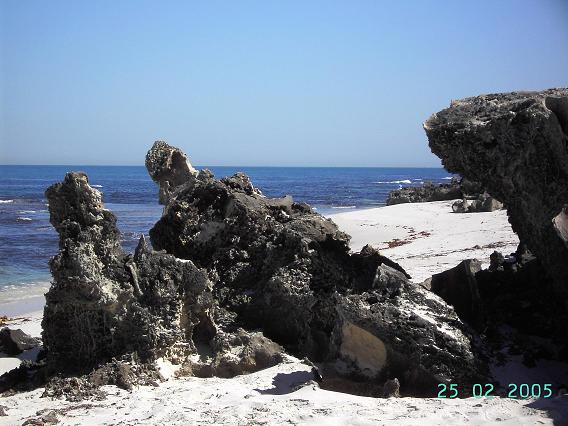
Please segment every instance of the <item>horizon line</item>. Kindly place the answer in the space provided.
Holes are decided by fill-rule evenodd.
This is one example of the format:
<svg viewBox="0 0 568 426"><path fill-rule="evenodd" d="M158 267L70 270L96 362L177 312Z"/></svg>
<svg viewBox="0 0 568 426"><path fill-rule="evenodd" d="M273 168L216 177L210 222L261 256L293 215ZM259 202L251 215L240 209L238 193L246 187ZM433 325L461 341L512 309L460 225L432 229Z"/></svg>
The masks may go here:
<svg viewBox="0 0 568 426"><path fill-rule="evenodd" d="M438 166L320 166L283 165L280 166L276 165L192 165L192 167L201 169L205 168L226 167L235 168L239 167L246 168L395 168L438 169L442 169L446 170L442 165ZM145 165L113 164L0 164L0 167L145 167Z"/></svg>

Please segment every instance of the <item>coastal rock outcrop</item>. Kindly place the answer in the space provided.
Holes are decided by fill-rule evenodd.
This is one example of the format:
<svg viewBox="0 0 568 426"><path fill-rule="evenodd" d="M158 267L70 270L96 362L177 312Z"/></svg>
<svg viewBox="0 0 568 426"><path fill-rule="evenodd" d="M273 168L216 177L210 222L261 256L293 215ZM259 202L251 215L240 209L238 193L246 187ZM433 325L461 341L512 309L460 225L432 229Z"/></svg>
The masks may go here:
<svg viewBox="0 0 568 426"><path fill-rule="evenodd" d="M222 332L229 336L233 330L216 327L217 317L223 317L223 311L218 309L212 295L212 284L205 271L197 267L191 261L178 259L167 253L153 251L142 236L134 255L125 254L121 248L115 216L103 206L101 193L89 185L87 176L82 173L68 173L63 182L55 184L47 190L51 222L59 234L60 252L50 262L54 282L47 294L42 325L44 346L47 351L47 365L52 372L69 372L80 371L132 353L142 362L151 362L161 357L183 359L195 352L200 341ZM242 367L242 371L255 371L254 352L248 366L253 370ZM226 349L221 345L212 355L221 356ZM264 359L258 363L265 367L269 362Z"/></svg>
<svg viewBox="0 0 568 426"><path fill-rule="evenodd" d="M92 371L79 385L79 393L97 383L121 383L137 371L145 372L142 381L153 380L154 368L135 368L136 363L152 366L160 358L179 365L178 375L230 377L273 365L283 360L283 350L321 364L335 381L322 380L344 389L346 381L371 383L381 391L385 380L397 377L402 395L436 395L437 383L453 381L465 384L484 379L488 373L471 344L471 329L463 324L451 307L429 291L410 282L404 269L368 245L358 253L349 252L349 237L307 205L294 202L290 196L275 199L263 196L243 173L217 180L207 169L194 173L180 150L158 141L146 156L147 171L160 186L160 201L165 205L162 217L149 232L153 250L142 237L134 254L123 253L114 215L103 206L101 193L90 186L84 173L70 173L46 191L52 225L58 230L60 250L50 263L54 281L47 296L42 327L49 373Z"/></svg>
<svg viewBox="0 0 568 426"><path fill-rule="evenodd" d="M408 281L406 271L368 246L359 253L350 253L348 244L350 237L339 230L333 222L313 212L308 205L294 202L290 196L276 199L264 197L255 189L246 175L240 174L218 180L207 170L201 170L197 175L175 188L162 217L149 232L154 248L191 261L198 267L206 270L213 285L213 296L222 308L235 314L235 323L246 329L261 329L266 336L282 345L290 352L323 363L340 363L345 374L376 380L396 375L401 381L401 391L427 394L435 389L434 382L459 378L466 381L479 374L478 363L471 351L466 329L462 329L455 313L440 300ZM382 348L382 354L369 359L368 346ZM423 312L425 319L415 312Z"/></svg>
<svg viewBox="0 0 568 426"><path fill-rule="evenodd" d="M458 213L467 213L490 212L503 209L504 207L503 203L495 199L485 192L472 199L464 198L453 203L452 208L453 212Z"/></svg>
<svg viewBox="0 0 568 426"><path fill-rule="evenodd" d="M510 223L522 242L537 256L554 280L554 292L563 298L568 309L568 241L566 229L566 207L568 200L568 89L563 88L534 92L517 92L485 95L453 101L450 107L431 116L424 124L431 150L442 159L444 167L449 171L479 182L494 196L506 205Z"/></svg>
<svg viewBox="0 0 568 426"><path fill-rule="evenodd" d="M464 179L452 178L451 182L436 185L431 182L427 182L420 186L410 187L406 187L391 191L387 197L386 205L392 205L404 203L410 203L427 202L477 198L479 194L485 192L480 184Z"/></svg>

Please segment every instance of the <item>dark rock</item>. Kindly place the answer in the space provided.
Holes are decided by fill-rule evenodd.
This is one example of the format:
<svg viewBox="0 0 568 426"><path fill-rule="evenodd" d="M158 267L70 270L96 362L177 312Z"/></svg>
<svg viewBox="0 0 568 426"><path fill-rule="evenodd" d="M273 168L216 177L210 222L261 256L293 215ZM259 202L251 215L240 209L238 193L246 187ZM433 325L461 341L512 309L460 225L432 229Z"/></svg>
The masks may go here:
<svg viewBox="0 0 568 426"><path fill-rule="evenodd" d="M400 383L398 379L394 378L395 379L388 380L384 383L382 396L385 398L396 397L400 397Z"/></svg>
<svg viewBox="0 0 568 426"><path fill-rule="evenodd" d="M32 349L40 345L41 341L28 335L19 329L14 330L6 327L0 330L0 351L8 355L17 355L27 350Z"/></svg>
<svg viewBox="0 0 568 426"><path fill-rule="evenodd" d="M482 188L478 183L463 179L452 178L450 183L435 185L431 182L425 182L422 186L408 187L401 188L390 192L386 202L387 205L393 205L403 203L407 203L428 202L452 200L466 198L473 198L484 192Z"/></svg>
<svg viewBox="0 0 568 426"><path fill-rule="evenodd" d="M406 273L400 266L386 258L370 247L366 247L359 253L350 254L348 246L349 237L338 230L333 222L293 202L292 198L270 199L255 193L247 183L235 184L244 180L241 175L219 181L208 175L174 189L174 196L167 205L163 216L149 233L154 247L192 261L198 266L206 269L213 282L214 296L222 308L236 313L238 322L247 328L259 329L293 353L324 362L340 359L354 366L349 373L366 377L382 374L387 365L401 376L408 389L421 387L421 392L442 376L459 376L466 380L477 373L476 361L470 351L468 340L459 330L457 316L442 303L427 299L425 290L408 282ZM442 322L457 332L453 343L448 342L448 335L425 320L410 320L412 308L424 305ZM368 360L364 354L367 343L384 348L383 359ZM385 322L384 316L394 319Z"/></svg>
<svg viewBox="0 0 568 426"><path fill-rule="evenodd" d="M554 292L565 300L568 293L568 244L565 207L568 203L568 137L566 131L568 88L547 90L540 92L518 92L484 95L451 102L451 107L431 116L424 124L431 150L441 158L445 168L449 171L479 182L494 196L506 205L510 223L522 242L540 259L555 281Z"/></svg>
<svg viewBox="0 0 568 426"><path fill-rule="evenodd" d="M477 197L472 199L464 198L455 202L452 206L453 212L458 213L466 213L489 212L505 208L503 204L485 192L483 194L479 194Z"/></svg>
<svg viewBox="0 0 568 426"><path fill-rule="evenodd" d="M490 256L490 263L489 270L494 271L498 270L502 265L504 262L504 257L500 252L494 251Z"/></svg>
<svg viewBox="0 0 568 426"><path fill-rule="evenodd" d="M461 319L477 329L481 329L484 323L483 308L480 297L475 274L481 270L481 263L476 260L469 259L463 261L455 267L438 274L433 275L431 281L431 290L438 295L448 303L453 306L456 312Z"/></svg>
<svg viewBox="0 0 568 426"><path fill-rule="evenodd" d="M127 255L121 250L115 216L103 206L100 193L90 187L86 175L78 173L68 173L63 183L53 185L46 193L50 203L51 222L59 232L61 252L50 261L54 282L47 295L43 323L43 334L47 355L48 368L55 372L78 372L124 354L135 353L141 363L152 362L163 355L184 362L186 356L196 351L196 345L210 343L214 337L222 335L234 341L231 347L244 346L234 366L222 357L215 368L220 376L229 377L273 365L280 348L268 339L250 335L243 331L236 334L232 323L227 327L221 322L225 312L217 307L212 295L212 285L205 271L198 268L191 261L178 259L163 252L154 252L142 237L134 255ZM127 367L121 366L115 375L115 384L129 388L130 374ZM213 353L226 353L226 348L211 343ZM153 155L163 159L172 157L158 155L154 151Z"/></svg>
<svg viewBox="0 0 568 426"><path fill-rule="evenodd" d="M334 223L288 197L273 199L262 196L242 172L217 181L209 171L192 172L182 152L162 142L153 145L145 161L152 177L161 186L161 202L165 203L163 216L149 232L155 251L142 239L133 256L122 252L115 216L103 206L100 193L89 186L86 175L73 172L47 190L52 222L60 237L60 253L50 261L54 282L47 295L43 322L47 364L51 373L82 371L90 374L77 377L78 394L96 384L113 383L128 389L138 375L136 366L151 365L160 356L182 365L181 374L230 377L280 363L283 349L326 364L344 377L371 382L397 376L408 395L434 395L437 383L452 380L465 384L482 379L487 372L470 347L469 329L461 323L453 310L422 287L410 283L405 270L369 246L357 253L350 253L347 237ZM129 356L135 361L99 372L96 366ZM54 388L67 386L67 380Z"/></svg>

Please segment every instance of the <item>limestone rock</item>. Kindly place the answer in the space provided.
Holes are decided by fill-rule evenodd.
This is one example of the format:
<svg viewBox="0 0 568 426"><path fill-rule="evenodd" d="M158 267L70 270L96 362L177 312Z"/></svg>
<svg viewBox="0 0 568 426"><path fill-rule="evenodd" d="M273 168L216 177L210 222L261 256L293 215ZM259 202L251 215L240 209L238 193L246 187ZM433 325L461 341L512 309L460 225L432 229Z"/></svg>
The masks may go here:
<svg viewBox="0 0 568 426"><path fill-rule="evenodd" d="M393 205L403 203L409 203L426 202L441 201L475 197L483 191L482 187L478 183L463 179L452 178L450 183L435 185L431 182L427 182L421 186L401 188L390 192L386 202L387 205Z"/></svg>
<svg viewBox="0 0 568 426"><path fill-rule="evenodd" d="M504 207L503 203L495 199L485 192L472 199L464 198L453 203L452 208L453 212L458 213L467 213L490 212L497 210L503 209Z"/></svg>
<svg viewBox="0 0 568 426"><path fill-rule="evenodd" d="M197 171L193 168L185 154L178 148L173 147L162 141L156 141L152 147L147 153L145 163L148 171L151 177L160 187L159 200L161 204L166 204L175 187L183 184L190 183L197 174Z"/></svg>
<svg viewBox="0 0 568 426"><path fill-rule="evenodd" d="M459 317L477 329L481 329L484 323L483 310L476 279L475 274L481 270L481 263L473 259L469 259L463 261L455 267L440 273L433 275L431 279L431 290L438 295L454 308Z"/></svg>
<svg viewBox="0 0 568 426"><path fill-rule="evenodd" d="M375 385L391 377L399 377L402 392L411 395L435 395L437 382L454 381L465 384L481 380L487 373L470 342L470 330L442 300L420 286L410 283L404 269L368 245L358 253L349 252L349 237L332 222L288 196L274 199L263 196L242 173L218 180L206 169L195 174L186 163L186 155L161 141L153 146L147 157L148 171L161 188L160 200L165 204L163 216L150 231L152 249L143 237L133 255L122 252L115 216L103 206L100 192L90 187L83 173L71 173L47 190L52 223L60 235L60 252L50 261L54 282L46 297L43 325L49 372L90 371L91 378L77 385L89 390L98 365L108 365L101 383L135 383L137 365L148 366L161 357L181 366L180 374L229 377L258 370L281 362L283 350L322 363L346 380L362 380ZM55 392L69 384L54 384Z"/></svg>
<svg viewBox="0 0 568 426"><path fill-rule="evenodd" d="M0 330L0 351L8 355L17 355L25 351L36 347L41 344L40 340L32 337L28 335L18 328L14 330L6 327Z"/></svg>
<svg viewBox="0 0 568 426"><path fill-rule="evenodd" d="M431 150L442 159L444 167L449 171L481 183L488 192L506 205L510 223L519 237L542 262L555 280L554 291L566 300L568 293L568 248L565 229L565 207L568 202L568 89L562 88L535 92L517 92L485 95L453 101L450 107L431 116L424 124Z"/></svg>
<svg viewBox="0 0 568 426"><path fill-rule="evenodd" d="M165 208L163 216L149 232L154 247L188 260L205 269L213 283L213 295L221 308L236 315L236 323L246 329L260 329L267 336L294 354L308 357L317 362L332 363L339 360L346 366L344 373L369 380L392 372L400 378L402 387L416 393L432 393L437 381L461 378L463 382L480 376L482 371L473 355L467 334L454 312L424 289L409 282L403 269L368 246L359 253L349 253L348 236L340 231L334 223L288 197L273 199L262 196L254 191L242 174L218 180L209 173L200 172L192 184L178 186ZM423 310L426 319L413 315L412 310Z"/></svg>

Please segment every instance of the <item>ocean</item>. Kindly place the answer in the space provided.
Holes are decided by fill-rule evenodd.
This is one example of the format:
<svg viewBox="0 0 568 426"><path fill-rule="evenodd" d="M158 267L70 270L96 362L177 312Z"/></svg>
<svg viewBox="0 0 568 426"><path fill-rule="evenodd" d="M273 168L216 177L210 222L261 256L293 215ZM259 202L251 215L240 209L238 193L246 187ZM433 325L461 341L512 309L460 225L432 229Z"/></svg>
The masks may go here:
<svg viewBox="0 0 568 426"><path fill-rule="evenodd" d="M158 204L158 186L151 180L143 166L0 166L0 303L15 301L43 294L49 285L50 278L48 259L58 252L57 235L50 223L44 191L49 185L62 180L67 171L83 171L88 174L91 185L102 191L105 205L116 214L122 235L123 247L128 251L133 251L141 234L146 234L161 215L162 206ZM447 182L453 176L441 168L338 168L274 167L207 167L218 177L227 176L239 171L247 173L255 186L261 189L265 195L273 197L292 195L295 201L307 202L323 214L384 206L389 191L405 186L417 186L426 181L437 183Z"/></svg>

